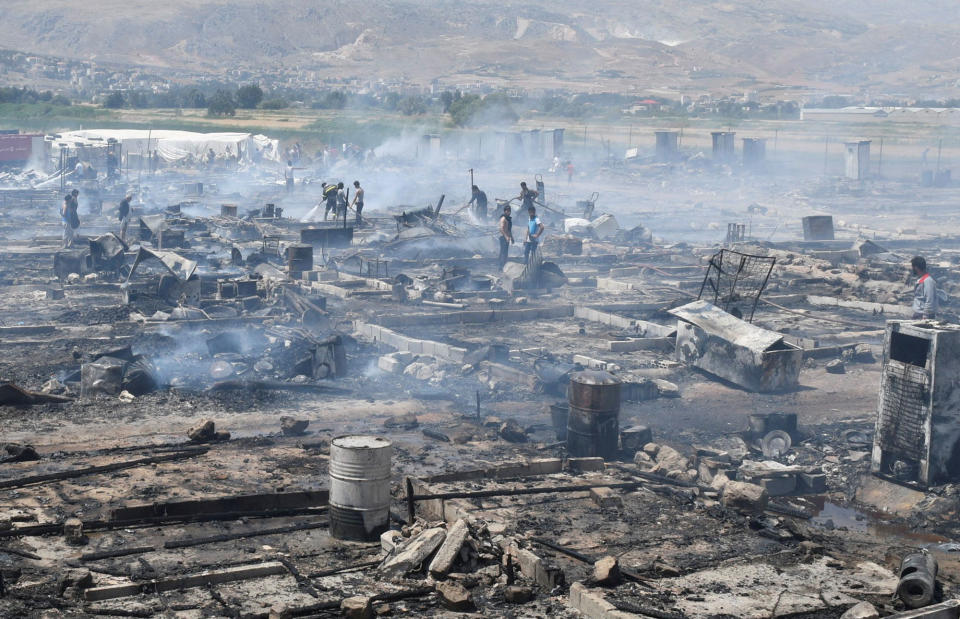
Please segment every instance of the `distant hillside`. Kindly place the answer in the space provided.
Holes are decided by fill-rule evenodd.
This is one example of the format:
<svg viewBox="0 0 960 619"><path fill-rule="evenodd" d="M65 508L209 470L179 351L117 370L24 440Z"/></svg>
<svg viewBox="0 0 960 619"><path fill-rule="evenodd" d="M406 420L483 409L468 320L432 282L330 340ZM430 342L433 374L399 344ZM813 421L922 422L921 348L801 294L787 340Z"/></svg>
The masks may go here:
<svg viewBox="0 0 960 619"><path fill-rule="evenodd" d="M960 78L960 23L956 0L926 0L916 3L888 0L727 1L691 0L499 0L86 0L4 0L0 5L0 46L60 56L163 67L217 71L235 67L266 69L293 67L325 70L336 76L403 77L422 82L434 78L576 88L582 90L680 88L687 90L748 89L800 84L839 90L908 93L917 96L956 96Z"/></svg>

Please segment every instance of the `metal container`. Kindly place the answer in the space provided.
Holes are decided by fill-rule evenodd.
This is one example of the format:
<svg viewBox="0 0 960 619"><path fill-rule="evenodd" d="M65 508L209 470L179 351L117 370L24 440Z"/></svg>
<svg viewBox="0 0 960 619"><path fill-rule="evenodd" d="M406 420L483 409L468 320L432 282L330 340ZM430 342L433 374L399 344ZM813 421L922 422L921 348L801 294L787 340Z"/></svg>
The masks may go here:
<svg viewBox="0 0 960 619"><path fill-rule="evenodd" d="M257 280L236 280L237 296L244 297L256 296L258 294L257 285Z"/></svg>
<svg viewBox="0 0 960 619"><path fill-rule="evenodd" d="M297 272L312 271L314 266L312 245L300 244L302 245L292 245L287 248L288 268L288 272Z"/></svg>
<svg viewBox="0 0 960 619"><path fill-rule="evenodd" d="M897 595L904 603L907 608L914 609L930 605L933 601L938 570L938 563L933 556L925 552L920 552L904 556L902 560L899 575L900 579L897 589Z"/></svg>
<svg viewBox="0 0 960 619"><path fill-rule="evenodd" d="M235 204L221 204L221 216L228 217L237 217L238 213L238 206Z"/></svg>
<svg viewBox="0 0 960 619"><path fill-rule="evenodd" d="M619 421L621 380L606 371L587 370L571 375L568 396L570 405L567 426L567 452L572 457L602 457L610 460L618 455Z"/></svg>
<svg viewBox="0 0 960 619"><path fill-rule="evenodd" d="M352 244L354 230L353 226L327 226L323 227L318 227L306 228L301 230L301 242L317 246L329 248L339 248L348 247Z"/></svg>
<svg viewBox="0 0 960 619"><path fill-rule="evenodd" d="M550 408L552 424L555 432L557 441L567 441L567 427L569 415L569 407L565 404L551 404Z"/></svg>
<svg viewBox="0 0 960 619"><path fill-rule="evenodd" d="M330 481L329 510L331 535L337 539L365 541L376 540L389 526L390 487L392 443L384 438L366 435L350 435L334 438L331 444L329 465Z"/></svg>
<svg viewBox="0 0 960 619"><path fill-rule="evenodd" d="M834 240L834 225L832 216L807 216L802 219L803 232L805 241Z"/></svg>

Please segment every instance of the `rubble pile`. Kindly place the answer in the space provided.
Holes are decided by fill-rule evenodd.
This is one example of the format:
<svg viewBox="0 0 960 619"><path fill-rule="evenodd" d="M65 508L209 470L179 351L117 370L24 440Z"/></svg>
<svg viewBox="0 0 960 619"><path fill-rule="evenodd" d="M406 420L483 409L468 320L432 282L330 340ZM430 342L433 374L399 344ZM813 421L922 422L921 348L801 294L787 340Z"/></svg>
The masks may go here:
<svg viewBox="0 0 960 619"><path fill-rule="evenodd" d="M84 208L78 238L61 247L60 196L30 171L10 177L0 230L0 425L0 616L423 616L455 614L569 617L883 617L917 608L957 608L955 552L960 493L956 472L956 294L960 243L954 237L880 229L887 198L868 208L837 188L786 189L780 176L753 179L770 202L716 197L735 170L698 157L595 169L610 191L610 208L578 183L563 189L537 178L536 208L547 235L524 256L528 214L517 199L505 264L498 260L499 214L456 202L419 180L417 198L326 220L319 180L342 167L305 168L291 192L264 171L237 174L224 168L154 170L135 192L130 180L111 179ZM913 319L916 278L905 267L914 254L924 255L943 298L937 316ZM669 196L682 180L701 183L702 200L678 202L669 215L644 204ZM399 176L417 168L393 157L361 170ZM117 225L115 205L135 193L126 235ZM830 237L813 239L814 222L828 210ZM491 177L513 185L512 172L490 170Z"/></svg>

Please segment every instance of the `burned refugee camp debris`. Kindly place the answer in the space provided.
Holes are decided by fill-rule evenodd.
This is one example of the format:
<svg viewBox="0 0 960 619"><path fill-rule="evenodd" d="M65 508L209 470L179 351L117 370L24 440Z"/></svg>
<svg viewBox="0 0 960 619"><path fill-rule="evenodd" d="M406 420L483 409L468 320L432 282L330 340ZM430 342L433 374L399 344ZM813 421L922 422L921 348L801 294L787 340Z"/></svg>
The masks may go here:
<svg viewBox="0 0 960 619"><path fill-rule="evenodd" d="M375 128L357 120L355 145L328 127L355 113L332 97L322 104L265 102L203 120L225 130L208 134L161 129L86 129L39 136L37 161L0 174L0 617L264 617L482 616L501 617L960 617L960 522L960 337L954 298L960 293L957 188L944 180L913 178L918 142L887 140L883 177L870 175L869 140L815 136L797 120L744 121L742 148L732 127L685 114L682 131L643 118L661 104L640 99L636 129L611 125L599 143L526 121L508 129L463 121L371 142ZM605 54L635 34L603 38L587 23L573 31L523 17L515 39L550 30L553 43L595 36ZM362 28L322 58L361 58L381 35ZM225 129L283 116L283 140ZM414 96L397 101L384 127L421 115ZM585 133L596 108L589 98L568 110ZM458 91L445 105L454 112L485 100ZM140 111L132 102L110 125ZM628 156L614 153L621 128Z"/></svg>

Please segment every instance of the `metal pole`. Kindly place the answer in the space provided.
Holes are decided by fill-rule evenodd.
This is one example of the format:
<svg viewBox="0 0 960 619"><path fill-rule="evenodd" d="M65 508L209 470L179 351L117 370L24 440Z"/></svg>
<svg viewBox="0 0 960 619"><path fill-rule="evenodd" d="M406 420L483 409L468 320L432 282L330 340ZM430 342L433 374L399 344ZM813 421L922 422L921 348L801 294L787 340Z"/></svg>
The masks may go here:
<svg viewBox="0 0 960 619"><path fill-rule="evenodd" d="M936 176L939 175L941 161L942 143L942 138L940 138L938 142L937 167L936 165L935 184L936 182Z"/></svg>
<svg viewBox="0 0 960 619"><path fill-rule="evenodd" d="M884 138L885 137L881 136L880 141L879 153L878 164L878 172L877 177L882 179L882 160L883 150Z"/></svg>
<svg viewBox="0 0 960 619"><path fill-rule="evenodd" d="M829 136L825 136L824 162L824 170L823 174L825 175L827 174L828 154L828 150Z"/></svg>

